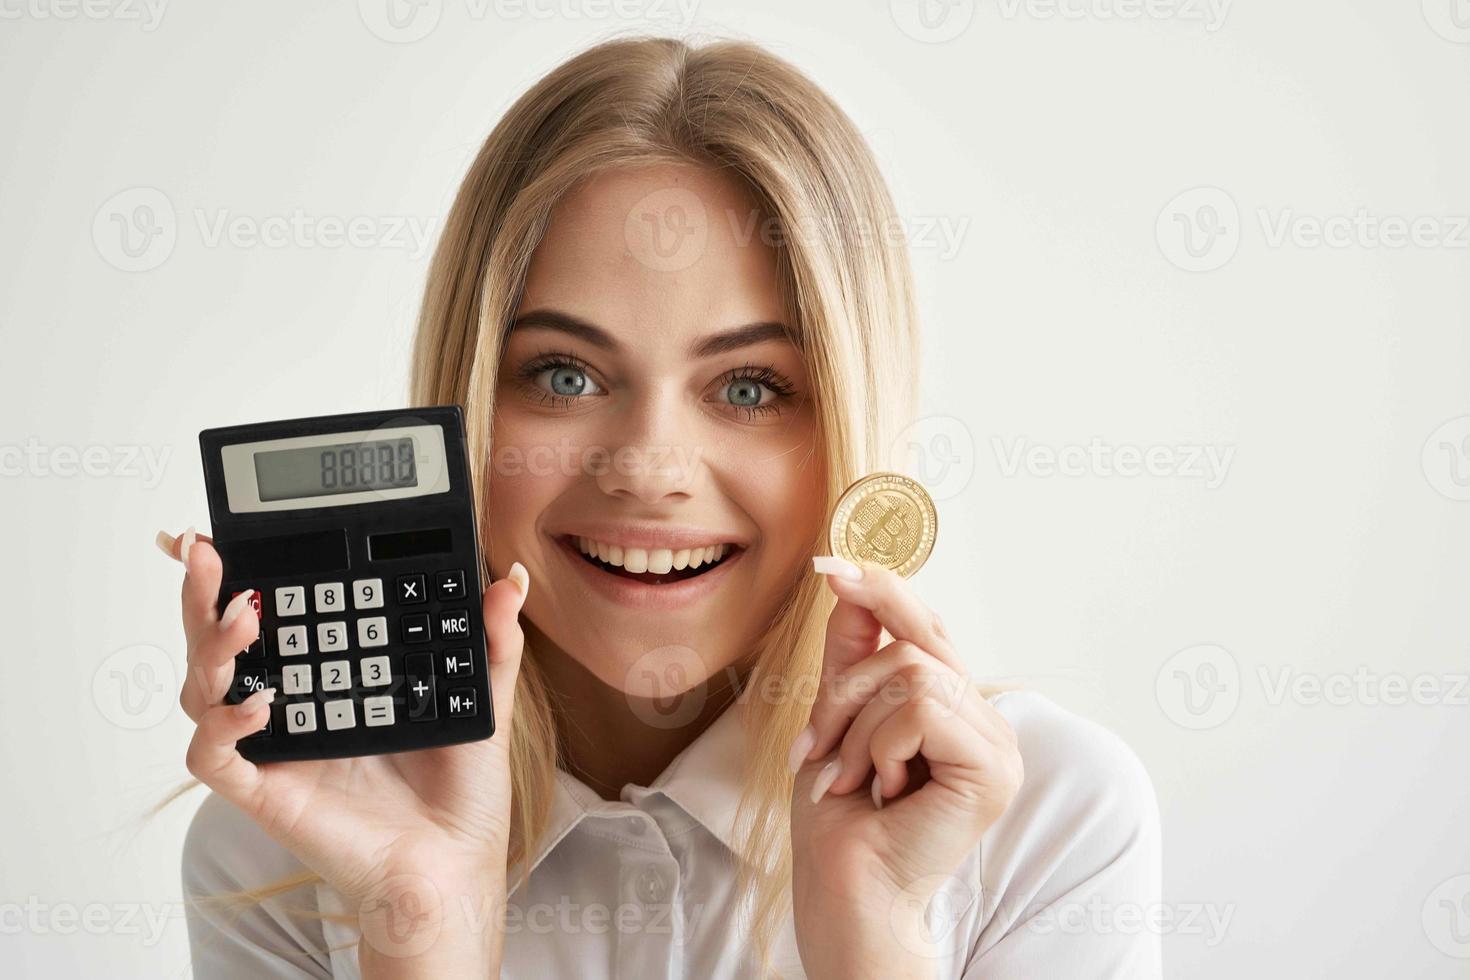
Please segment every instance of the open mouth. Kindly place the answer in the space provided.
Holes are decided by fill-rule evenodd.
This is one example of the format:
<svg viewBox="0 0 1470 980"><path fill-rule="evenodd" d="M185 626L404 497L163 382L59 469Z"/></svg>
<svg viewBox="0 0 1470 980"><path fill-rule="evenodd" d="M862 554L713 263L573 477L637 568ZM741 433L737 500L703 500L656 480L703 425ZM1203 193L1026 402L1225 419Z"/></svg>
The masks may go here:
<svg viewBox="0 0 1470 980"><path fill-rule="evenodd" d="M697 548L675 549L659 549L625 548L585 537L568 535L561 538L563 545L575 553L581 560L606 573L647 585L666 585L698 577L737 558L745 550L735 543L717 543Z"/></svg>

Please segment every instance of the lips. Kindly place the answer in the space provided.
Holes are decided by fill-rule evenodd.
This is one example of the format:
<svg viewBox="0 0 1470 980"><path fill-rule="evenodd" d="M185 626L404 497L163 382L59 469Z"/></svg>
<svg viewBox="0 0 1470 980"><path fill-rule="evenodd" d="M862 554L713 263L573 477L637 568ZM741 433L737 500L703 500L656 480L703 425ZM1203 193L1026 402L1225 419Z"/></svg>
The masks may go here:
<svg viewBox="0 0 1470 980"><path fill-rule="evenodd" d="M710 594L728 575L728 571L745 553L745 548L730 542L703 546L703 554L687 557L683 568L674 567L677 552L671 548L653 548L623 547L620 555L610 547L603 548L615 562L597 556L599 540L575 535L556 535L557 548L578 568L579 576L615 602L647 608L676 608ZM701 548L682 548L678 551L696 552ZM627 566L643 568L636 573ZM701 557L696 567L694 557Z"/></svg>

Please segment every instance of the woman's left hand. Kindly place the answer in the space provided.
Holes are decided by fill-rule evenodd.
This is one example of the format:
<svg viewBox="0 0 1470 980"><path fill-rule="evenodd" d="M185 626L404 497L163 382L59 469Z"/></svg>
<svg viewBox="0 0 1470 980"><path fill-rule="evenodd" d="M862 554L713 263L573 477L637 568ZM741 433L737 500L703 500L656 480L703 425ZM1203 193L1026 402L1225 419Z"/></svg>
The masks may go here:
<svg viewBox="0 0 1470 980"><path fill-rule="evenodd" d="M839 600L828 621L821 683L809 726L792 745L790 765L798 771L792 808L794 921L804 966L810 976L924 974L928 965L903 935L922 928L923 907L1010 804L1024 779L1015 735L1005 718L976 690L937 615L917 598L906 580L881 566L824 558L816 562ZM862 572L856 581L841 574L842 566ZM882 645L884 629L894 639Z"/></svg>

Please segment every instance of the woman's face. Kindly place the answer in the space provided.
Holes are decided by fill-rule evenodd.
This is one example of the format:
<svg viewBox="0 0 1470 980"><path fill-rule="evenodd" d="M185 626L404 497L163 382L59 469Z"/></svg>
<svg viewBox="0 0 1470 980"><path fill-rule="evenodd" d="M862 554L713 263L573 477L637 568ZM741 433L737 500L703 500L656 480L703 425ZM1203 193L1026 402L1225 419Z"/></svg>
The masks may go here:
<svg viewBox="0 0 1470 980"><path fill-rule="evenodd" d="M776 254L763 239L761 219L739 185L714 170L671 165L597 174L560 202L533 259L498 375L490 480L488 536L499 575L516 559L529 569L533 583L524 611L534 628L605 683L636 697L665 696L694 686L748 655L803 570L824 514L825 473L806 371L778 293Z"/></svg>

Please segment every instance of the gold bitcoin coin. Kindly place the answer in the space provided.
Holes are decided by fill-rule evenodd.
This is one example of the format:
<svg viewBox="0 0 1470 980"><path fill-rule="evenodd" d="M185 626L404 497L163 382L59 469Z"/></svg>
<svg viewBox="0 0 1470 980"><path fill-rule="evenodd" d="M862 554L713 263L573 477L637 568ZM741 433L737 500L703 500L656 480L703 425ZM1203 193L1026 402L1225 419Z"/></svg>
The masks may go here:
<svg viewBox="0 0 1470 980"><path fill-rule="evenodd" d="M921 484L911 478L895 472L877 472L859 479L845 490L835 506L829 525L829 542L832 554L856 563L866 562L881 565L906 578L918 570L929 557L937 537L937 513L933 500Z"/></svg>

